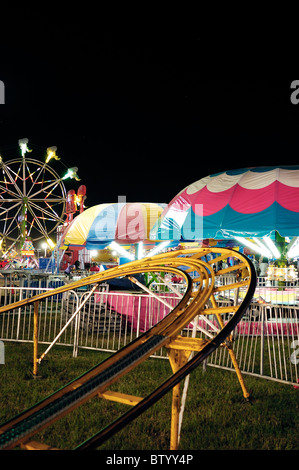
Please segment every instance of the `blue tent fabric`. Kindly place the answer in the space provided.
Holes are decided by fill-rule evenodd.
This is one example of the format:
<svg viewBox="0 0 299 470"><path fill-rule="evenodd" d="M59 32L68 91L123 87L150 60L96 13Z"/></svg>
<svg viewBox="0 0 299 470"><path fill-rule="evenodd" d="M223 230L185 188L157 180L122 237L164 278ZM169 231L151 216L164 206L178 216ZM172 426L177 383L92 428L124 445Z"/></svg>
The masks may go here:
<svg viewBox="0 0 299 470"><path fill-rule="evenodd" d="M178 194L169 204L150 232L150 238L154 240L165 240L170 239L195 241L209 238L218 239L229 239L236 236L247 237L256 237L271 236L272 232L277 231L282 236L299 236L299 165L293 166L243 168L215 174L201 179L190 185Z"/></svg>

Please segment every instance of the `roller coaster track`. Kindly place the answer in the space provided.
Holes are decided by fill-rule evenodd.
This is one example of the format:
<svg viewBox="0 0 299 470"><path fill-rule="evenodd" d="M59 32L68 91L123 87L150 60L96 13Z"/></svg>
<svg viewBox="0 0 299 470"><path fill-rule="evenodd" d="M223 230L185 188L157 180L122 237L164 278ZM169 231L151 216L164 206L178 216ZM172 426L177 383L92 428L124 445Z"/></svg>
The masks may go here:
<svg viewBox="0 0 299 470"><path fill-rule="evenodd" d="M54 289L0 308L0 314L30 304L36 304L45 298L84 286L97 285L115 277L127 276L134 282L134 275L147 272L172 273L183 278L186 285L185 293L175 308L158 323L126 346L103 361L59 390L0 426L0 449L11 449L29 442L33 435L62 417L93 397L105 395L110 386L163 346L169 348L177 346L185 338L179 333L197 316L208 318L211 314L216 319L218 326L206 331L206 338L198 338L195 355L145 398L141 399L118 419L78 446L75 450L94 449L150 407L188 375L220 345L229 344L230 334L242 317L252 298L256 284L255 272L252 264L248 258L236 251L223 248L203 248L199 249L173 251L121 265ZM217 285L217 280L220 275L233 273L240 269L247 269L246 279L223 286ZM239 292L240 289L243 294L242 299L229 306L221 306L218 297L226 292ZM228 257L234 260L234 265L224 269L215 269ZM223 321L223 314L231 314L228 322Z"/></svg>

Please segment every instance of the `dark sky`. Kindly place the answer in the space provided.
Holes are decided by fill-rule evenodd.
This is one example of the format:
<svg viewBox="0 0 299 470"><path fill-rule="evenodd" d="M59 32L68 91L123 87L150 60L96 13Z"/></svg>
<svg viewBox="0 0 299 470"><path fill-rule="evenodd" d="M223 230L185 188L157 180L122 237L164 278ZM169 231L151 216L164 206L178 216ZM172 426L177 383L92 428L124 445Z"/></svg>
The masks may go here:
<svg viewBox="0 0 299 470"><path fill-rule="evenodd" d="M168 25L158 29L139 22L137 27L124 22L121 28L106 20L105 14L91 12L84 14L79 10L63 16L54 11L33 12L21 7L13 7L13 12L1 26L0 61L0 78L5 84L5 104L0 106L0 151L4 159L18 153L18 138L27 137L34 148L58 147L57 153L67 167L78 166L81 183L87 186L87 205L117 201L118 196L126 196L128 202L168 202L184 187L209 174L228 169L249 166L289 164L298 163L299 135L299 107L290 102L290 84L297 76L280 78L264 69L262 74L259 66L248 67L246 73L238 67L240 56L230 46L238 42L237 38L228 45L220 40L214 44L195 27L182 29ZM34 150L32 157L39 158L39 150ZM243 54L241 63L247 62Z"/></svg>

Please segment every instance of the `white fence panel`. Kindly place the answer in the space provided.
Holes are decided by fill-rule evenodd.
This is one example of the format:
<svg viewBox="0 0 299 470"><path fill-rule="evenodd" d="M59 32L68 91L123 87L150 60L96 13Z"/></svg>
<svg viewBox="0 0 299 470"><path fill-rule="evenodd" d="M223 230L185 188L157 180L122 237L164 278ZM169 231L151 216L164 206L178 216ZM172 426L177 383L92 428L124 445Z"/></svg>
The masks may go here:
<svg viewBox="0 0 299 470"><path fill-rule="evenodd" d="M59 338L56 344L72 346L76 357L79 348L94 349L113 352L123 347L163 318L181 299L173 292L158 294L163 303L156 298L146 294L118 292L109 292L105 290L94 292ZM276 305L252 303L241 321L233 332L233 347L241 370L245 373L293 384L298 382L299 344L298 324L299 310L298 305ZM51 344L64 327L88 292L87 290L78 290L77 292L71 291L62 295L55 295L39 303L39 344ZM27 306L0 315L0 341L33 341L33 306ZM2 287L0 291L1 306L36 294L44 290L40 288ZM210 366L233 369L229 354L225 348L220 347L209 357L207 362ZM162 350L155 355L161 358L166 357L166 352ZM210 324L200 325L206 328L213 328L212 318L209 318Z"/></svg>

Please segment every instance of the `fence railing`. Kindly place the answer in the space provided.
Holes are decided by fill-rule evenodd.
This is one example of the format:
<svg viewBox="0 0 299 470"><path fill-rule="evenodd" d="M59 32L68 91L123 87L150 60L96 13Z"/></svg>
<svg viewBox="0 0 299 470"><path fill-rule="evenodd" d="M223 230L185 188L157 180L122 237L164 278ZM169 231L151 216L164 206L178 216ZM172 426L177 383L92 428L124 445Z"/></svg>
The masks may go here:
<svg viewBox="0 0 299 470"><path fill-rule="evenodd" d="M164 317L180 301L180 296L172 292L156 293L154 297L149 294L109 292L104 287L102 291L97 291L88 298L77 315L73 315L88 294L87 288L52 296L39 303L39 325L38 338L39 344L53 344L72 346L75 357L80 349L92 349L104 351L116 351L130 342ZM296 384L298 380L299 342L298 322L299 308L296 303L284 305L252 302L242 320L233 331L233 346L240 368L244 373L292 384ZM0 339L6 341L20 341L29 342L33 341L33 306L26 306L0 315ZM1 306L34 295L45 290L38 287L1 287L0 292ZM234 370L229 355L225 348L219 347L208 359L207 365ZM213 317L203 317L198 320L198 336L202 335L200 328L207 330L213 327ZM161 349L155 357L166 358L166 351ZM192 323L185 330L184 334L192 335ZM233 302L228 293L223 302Z"/></svg>

